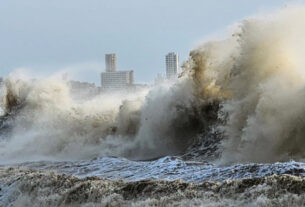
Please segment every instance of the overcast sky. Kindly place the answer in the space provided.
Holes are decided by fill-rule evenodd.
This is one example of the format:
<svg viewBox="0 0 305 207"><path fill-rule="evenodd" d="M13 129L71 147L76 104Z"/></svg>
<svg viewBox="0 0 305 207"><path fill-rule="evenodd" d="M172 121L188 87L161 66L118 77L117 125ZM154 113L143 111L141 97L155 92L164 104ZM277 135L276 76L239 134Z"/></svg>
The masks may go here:
<svg viewBox="0 0 305 207"><path fill-rule="evenodd" d="M100 72L104 71L104 53L117 53L118 70L135 70L135 82L152 82L157 74L165 72L165 54L172 51L177 52L180 56L180 63L187 58L190 50L199 42L207 37L222 33L226 27L248 16L282 7L293 1L277 0L1 0L0 5L0 76L6 76L17 68L24 68L33 74L48 75L61 70L69 71L70 77L84 81L94 82L100 85Z"/></svg>

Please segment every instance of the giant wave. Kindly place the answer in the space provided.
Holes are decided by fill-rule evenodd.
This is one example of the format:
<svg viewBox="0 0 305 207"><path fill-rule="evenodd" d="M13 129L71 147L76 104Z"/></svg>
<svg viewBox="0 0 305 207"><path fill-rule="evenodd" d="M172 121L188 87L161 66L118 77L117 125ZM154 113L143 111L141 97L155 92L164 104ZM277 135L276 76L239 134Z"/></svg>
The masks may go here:
<svg viewBox="0 0 305 207"><path fill-rule="evenodd" d="M1 90L1 104L4 114L1 118L1 138L0 148L1 162L40 160L79 160L105 156L115 156L138 160L152 159L168 155L181 155L188 158L199 154L204 156L209 149L213 148L212 153L220 155L214 156L217 163L286 161L291 159L302 160L305 156L304 152L305 140L304 134L305 128L304 116L305 90L305 66L304 62L305 46L305 21L305 7L296 8L292 7L277 11L270 15L252 17L241 21L229 37L222 40L211 41L201 44L191 51L189 59L184 62L181 77L173 83L164 84L131 94L105 94L79 102L72 99L67 82L51 77L33 81L32 79L22 77L17 73L10 74Z"/></svg>

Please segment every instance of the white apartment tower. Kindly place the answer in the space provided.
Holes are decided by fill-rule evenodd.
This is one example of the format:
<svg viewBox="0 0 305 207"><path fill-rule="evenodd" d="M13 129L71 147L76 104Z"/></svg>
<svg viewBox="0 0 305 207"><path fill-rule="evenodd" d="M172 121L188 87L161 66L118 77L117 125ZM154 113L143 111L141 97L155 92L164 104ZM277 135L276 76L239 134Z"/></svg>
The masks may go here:
<svg viewBox="0 0 305 207"><path fill-rule="evenodd" d="M106 72L115 72L116 70L116 54L106 54L105 56Z"/></svg>
<svg viewBox="0 0 305 207"><path fill-rule="evenodd" d="M178 55L176 53L172 52L171 52L166 55L166 75L167 79L171 79L177 77L179 61Z"/></svg>

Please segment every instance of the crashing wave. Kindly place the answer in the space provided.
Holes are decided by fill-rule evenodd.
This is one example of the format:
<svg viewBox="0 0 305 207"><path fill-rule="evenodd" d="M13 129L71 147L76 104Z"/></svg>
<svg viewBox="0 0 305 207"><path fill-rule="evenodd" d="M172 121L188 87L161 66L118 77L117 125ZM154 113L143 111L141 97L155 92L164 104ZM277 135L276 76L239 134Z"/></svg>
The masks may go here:
<svg viewBox="0 0 305 207"><path fill-rule="evenodd" d="M0 148L1 160L13 160L20 161L40 159L64 159L68 160L89 159L99 156L123 156L132 159L150 159L167 155L171 155L183 152L192 144L195 136L208 130L209 125L217 120L218 105L215 100L211 101L196 99L195 91L190 93L194 88L191 79L187 78L182 79L172 85L156 87L148 91L142 91L136 94L103 94L92 99L85 100L80 103L73 100L69 91L68 84L62 81L50 78L42 80L24 80L11 76L6 81L6 92L4 98L4 110L7 114L2 117L2 123L10 126L9 132L4 136L5 140ZM185 92L190 92L186 97Z"/></svg>
<svg viewBox="0 0 305 207"><path fill-rule="evenodd" d="M226 40L211 41L199 46L190 53L190 57L183 65L184 70L177 82L154 87L146 91L132 94L104 94L94 98L85 100L81 103L74 101L65 82L50 78L33 81L20 78L12 74L6 81L2 105L6 114L0 124L10 129L1 138L0 151L1 161L14 160L59 159L70 160L89 159L99 156L117 156L140 160L152 159L168 155L184 155L185 158L194 156L205 157L208 150L211 155L216 152L221 154L220 163L243 162L266 162L283 161L293 159L302 160L305 155L303 149L305 145L304 136L305 127L303 106L305 102L305 71L304 67L305 33L305 7L283 9L267 16L250 18L239 23L238 28Z"/></svg>

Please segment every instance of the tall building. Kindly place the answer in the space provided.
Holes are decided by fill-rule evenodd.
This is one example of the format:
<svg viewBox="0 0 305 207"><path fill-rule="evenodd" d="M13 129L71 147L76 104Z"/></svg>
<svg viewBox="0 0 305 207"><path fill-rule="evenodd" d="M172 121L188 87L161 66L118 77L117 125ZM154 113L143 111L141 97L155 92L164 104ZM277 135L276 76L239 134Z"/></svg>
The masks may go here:
<svg viewBox="0 0 305 207"><path fill-rule="evenodd" d="M102 72L101 75L101 81L102 89L124 89L128 88L133 85L134 78L133 77L133 72L132 70L128 71L116 71L116 54L106 54L105 56L106 72Z"/></svg>
<svg viewBox="0 0 305 207"><path fill-rule="evenodd" d="M116 54L106 54L105 56L106 72L115 72L116 70Z"/></svg>
<svg viewBox="0 0 305 207"><path fill-rule="evenodd" d="M176 53L172 52L171 52L166 55L166 77L169 79L176 77L177 77L179 61L178 59L178 55Z"/></svg>
<svg viewBox="0 0 305 207"><path fill-rule="evenodd" d="M134 80L133 76L133 72L132 70L130 71L124 71L106 72L102 72L101 74L101 78L102 88L105 89L126 89L131 86L133 85Z"/></svg>

